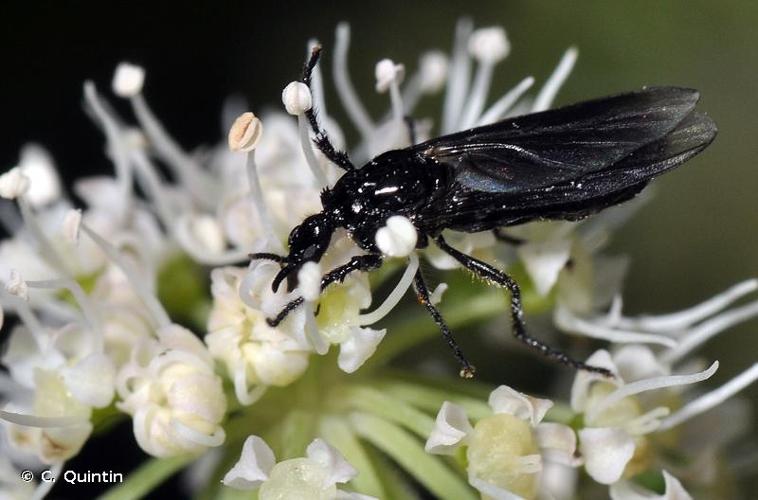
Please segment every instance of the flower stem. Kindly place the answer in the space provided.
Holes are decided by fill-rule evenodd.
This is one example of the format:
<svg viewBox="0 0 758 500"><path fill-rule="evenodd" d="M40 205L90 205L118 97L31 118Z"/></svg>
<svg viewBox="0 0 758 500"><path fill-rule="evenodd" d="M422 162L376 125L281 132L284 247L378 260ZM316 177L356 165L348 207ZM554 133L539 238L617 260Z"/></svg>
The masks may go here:
<svg viewBox="0 0 758 500"><path fill-rule="evenodd" d="M112 488L100 499L102 500L127 500L143 498L169 477L193 461L197 457L190 455L175 457L149 460L143 464L129 475L123 482Z"/></svg>
<svg viewBox="0 0 758 500"><path fill-rule="evenodd" d="M438 458L426 453L418 440L397 425L375 416L363 413L352 413L349 420L358 434L390 457L414 477L434 495L443 500L475 500L477 497L465 482Z"/></svg>

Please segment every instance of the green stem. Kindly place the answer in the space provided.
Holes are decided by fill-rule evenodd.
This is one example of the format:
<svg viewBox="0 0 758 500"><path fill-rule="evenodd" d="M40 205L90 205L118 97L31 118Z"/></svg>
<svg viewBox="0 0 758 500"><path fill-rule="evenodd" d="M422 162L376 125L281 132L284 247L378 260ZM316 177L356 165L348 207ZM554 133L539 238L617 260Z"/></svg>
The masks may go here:
<svg viewBox="0 0 758 500"><path fill-rule="evenodd" d="M352 413L349 418L351 423L359 435L389 456L431 492L442 500L475 500L477 497L469 486L454 472L444 465L439 458L426 453L418 440L398 426L392 423L375 416L363 413Z"/></svg>
<svg viewBox="0 0 758 500"><path fill-rule="evenodd" d="M367 361L364 369L371 369L385 364L401 353L438 334L438 328L426 315L407 315L404 321L390 323L387 330L392 333L386 337L375 354ZM503 311L505 302L502 293L483 293L463 300L450 300L451 306L445 310L445 320L452 329L487 319Z"/></svg>
<svg viewBox="0 0 758 500"><path fill-rule="evenodd" d="M416 407L437 414L443 402L448 401L458 404L464 408L470 418L477 420L492 414L491 408L485 403L480 400L448 391L400 381L386 381L376 385L384 394L408 403Z"/></svg>
<svg viewBox="0 0 758 500"><path fill-rule="evenodd" d="M424 439L428 438L434 426L434 419L401 400L387 395L373 388L362 386L354 386L344 390L338 397L353 409L369 413L407 428Z"/></svg>
<svg viewBox="0 0 758 500"><path fill-rule="evenodd" d="M160 484L181 469L182 469L197 458L196 456L188 456L183 456L159 459L157 458L151 459L145 462L134 471L130 473L125 481L107 491L104 495L100 497L100 500L130 500L143 498Z"/></svg>
<svg viewBox="0 0 758 500"><path fill-rule="evenodd" d="M348 462L361 473L350 482L357 492L379 498L387 498L381 480L372 462L369 458L363 446L347 423L344 418L333 416L321 418L319 427L320 435L331 445L338 449Z"/></svg>

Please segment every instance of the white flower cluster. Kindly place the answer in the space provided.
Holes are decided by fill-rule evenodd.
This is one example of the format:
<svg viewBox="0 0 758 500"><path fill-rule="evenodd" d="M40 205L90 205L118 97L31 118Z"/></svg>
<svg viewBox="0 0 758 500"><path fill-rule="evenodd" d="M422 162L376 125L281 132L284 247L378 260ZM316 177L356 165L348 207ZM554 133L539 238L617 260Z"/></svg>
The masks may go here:
<svg viewBox="0 0 758 500"><path fill-rule="evenodd" d="M307 114L313 108L337 148L344 148L344 134L327 112L320 67L314 68L312 86L292 81L282 92L283 111L259 117L231 101L224 112L230 128L224 144L191 153L181 149L156 118L142 94L147 76L142 68L123 62L115 71L111 90L130 103L138 125L128 126L89 81L83 86L87 111L103 133L116 175L78 179L72 187L87 207L78 211L67 197L50 155L35 144L23 148L19 165L0 176L1 220L11 236L0 243L0 323L9 312L18 318L2 358L0 418L7 437L0 445L12 462L0 462L0 476L11 492L28 492L29 486L16 484L15 463L49 464L57 470L79 451L99 423L97 415L129 414L138 446L155 457L196 456L226 443L228 408L253 405L267 393L293 385L306 372L314 354L323 355L338 345L337 366L344 373L355 373L374 353L387 332L372 328L401 301L419 267L416 230L406 217L391 217L375 236L382 253L408 263L396 286L376 309L366 274L356 274L322 289L322 276L362 253L345 231L337 231L322 261L301 266L297 289L271 291L279 264L262 259L240 268L250 252L282 255L290 229L321 209L320 192L341 174L313 145ZM637 205L631 204L584 223L536 223L509 230L508 236L525 241L515 248L499 244L492 233L444 235L457 249L484 259L521 262L537 295L556 298L555 323L561 330L610 341L619 347L593 354L588 363L610 369L618 377L612 381L586 373L576 374L569 410L576 422L550 419L551 401L529 397L503 385L490 394L490 413L471 423L461 405L443 403L425 449L432 454L455 454L465 447L469 484L487 498L566 498L580 466L616 499L645 498L629 479L653 462L651 456L663 446L656 437L724 401L758 378L756 366L719 388L696 398L683 392L682 386L710 378L717 365L700 372L684 359L696 347L733 324L758 315L758 302L723 311L758 285L748 281L690 310L667 316L632 318L622 316L617 295L626 262L599 255L611 232ZM569 49L537 94L526 96L535 80L529 76L486 107L494 69L511 51L503 28L474 29L469 21L460 22L451 56L433 50L422 55L416 71L387 58L375 65L376 91L389 96L388 111L376 122L361 104L346 69L350 34L347 24L337 27L333 72L338 95L361 139L350 154L357 163L412 141L405 119L423 96L446 90L439 132L448 133L494 122L508 116L549 108L577 58L576 49ZM224 477L224 485L257 490L259 498L371 498L337 487L355 479L359 472L325 441L316 438L303 457L276 462L273 451L260 437L246 439L240 460ZM210 287L206 303L181 303L182 309L206 309L200 337L174 320L168 304L184 285L161 273L175 263L209 267ZM375 414L349 413L338 416L370 440L372 421L381 429L390 407L363 401ZM431 248L423 256L441 270L459 267L448 255ZM408 446L423 465L429 458L400 432L398 448L385 448L375 435L373 444L391 452ZM689 498L679 482L665 470L666 498ZM405 405L400 415L419 419L414 431L431 429L431 417ZM665 462L664 468L690 480L700 471ZM275 327L268 321L294 300L300 305ZM429 138L431 125L420 119L415 140ZM400 462L415 477L425 477L410 460ZM436 304L445 288L443 282L431 296ZM342 411L351 403L325 400ZM41 484L34 495L41 497L52 484Z"/></svg>

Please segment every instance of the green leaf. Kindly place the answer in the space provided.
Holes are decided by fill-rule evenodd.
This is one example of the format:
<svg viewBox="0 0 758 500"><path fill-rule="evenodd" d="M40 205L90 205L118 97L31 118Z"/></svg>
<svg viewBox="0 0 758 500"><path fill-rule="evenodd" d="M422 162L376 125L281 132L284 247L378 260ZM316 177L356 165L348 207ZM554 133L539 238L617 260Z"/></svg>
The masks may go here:
<svg viewBox="0 0 758 500"><path fill-rule="evenodd" d="M392 423L375 416L363 413L352 413L350 417L350 422L360 436L388 455L427 489L442 500L474 500L479 498L466 483L437 457L426 453L419 440L398 426Z"/></svg>
<svg viewBox="0 0 758 500"><path fill-rule="evenodd" d="M160 484L177 472L185 467L197 458L196 456L180 456L178 457L164 458L160 459L154 458L145 462L127 476L125 481L112 488L99 498L101 500L133 500L143 498Z"/></svg>
<svg viewBox="0 0 758 500"><path fill-rule="evenodd" d="M359 470L359 475L349 482L357 492L379 498L387 498L381 480L372 462L369 458L363 446L344 419L336 416L322 418L319 425L320 434L328 443L336 448L352 466Z"/></svg>

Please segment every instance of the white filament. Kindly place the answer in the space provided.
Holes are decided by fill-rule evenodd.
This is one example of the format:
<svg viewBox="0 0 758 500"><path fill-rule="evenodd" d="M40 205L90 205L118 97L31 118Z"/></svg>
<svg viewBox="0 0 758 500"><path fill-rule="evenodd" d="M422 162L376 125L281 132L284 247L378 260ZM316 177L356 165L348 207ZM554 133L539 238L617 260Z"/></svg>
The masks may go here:
<svg viewBox="0 0 758 500"><path fill-rule="evenodd" d="M672 428L722 403L754 382L758 379L758 362L748 369L725 384L718 388L703 395L687 404L663 421L660 430L666 430Z"/></svg>
<svg viewBox="0 0 758 500"><path fill-rule="evenodd" d="M373 134L375 127L366 110L362 105L350 80L347 62L347 55L350 42L350 26L346 23L341 23L337 26L336 35L335 52L333 62L333 76L336 89L344 107L348 115L362 136L363 140L368 142Z"/></svg>
<svg viewBox="0 0 758 500"><path fill-rule="evenodd" d="M380 306L368 313L359 315L354 322L360 326L367 326L376 323L385 317L391 310L395 308L410 286L417 271L419 266L419 260L416 253L412 253L409 257L408 265L396 286Z"/></svg>
<svg viewBox="0 0 758 500"><path fill-rule="evenodd" d="M309 122L304 114L297 115L299 134L302 149L309 167L319 186L322 188L328 186L328 181L317 159L313 150L313 145L309 135L310 127Z"/></svg>
<svg viewBox="0 0 758 500"><path fill-rule="evenodd" d="M546 110L550 108L558 92L574 67L578 55L578 51L576 47L570 47L563 55L558 65L550 76L547 81L538 94L532 107L532 112L537 112Z"/></svg>
<svg viewBox="0 0 758 500"><path fill-rule="evenodd" d="M655 377L641 380L621 386L602 400L599 404L591 409L588 413L588 419L592 419L611 406L625 398L640 393L670 387L687 385L700 382L709 378L717 371L719 364L717 360L712 365L704 371L686 375L675 375Z"/></svg>
<svg viewBox="0 0 758 500"><path fill-rule="evenodd" d="M471 60L468 51L468 41L473 29L473 25L470 19L464 18L457 23L452 59L451 59L448 82L443 109L442 132L446 134L457 130L457 119L460 117L467 93L469 84Z"/></svg>
<svg viewBox="0 0 758 500"><path fill-rule="evenodd" d="M530 76L524 79L500 98L482 114L481 118L476 122L476 126L481 126L490 124L500 120L535 82L534 78Z"/></svg>
<svg viewBox="0 0 758 500"><path fill-rule="evenodd" d="M481 61L478 66L469 98L465 105L465 112L458 125L459 129L467 129L473 127L478 120L483 110L489 91L495 64L489 61Z"/></svg>

